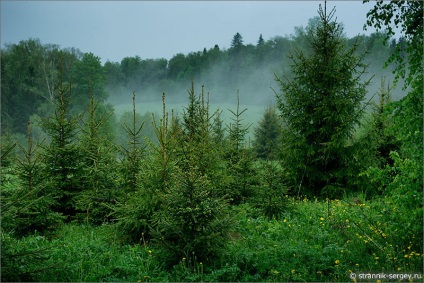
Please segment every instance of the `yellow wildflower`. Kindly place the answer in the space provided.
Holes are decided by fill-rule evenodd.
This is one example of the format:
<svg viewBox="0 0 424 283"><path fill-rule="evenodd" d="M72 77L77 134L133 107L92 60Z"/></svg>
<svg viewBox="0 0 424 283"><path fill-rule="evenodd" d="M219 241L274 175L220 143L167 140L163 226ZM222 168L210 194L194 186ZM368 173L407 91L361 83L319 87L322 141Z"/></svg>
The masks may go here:
<svg viewBox="0 0 424 283"><path fill-rule="evenodd" d="M340 262L340 260L335 260L335 264L338 265Z"/></svg>

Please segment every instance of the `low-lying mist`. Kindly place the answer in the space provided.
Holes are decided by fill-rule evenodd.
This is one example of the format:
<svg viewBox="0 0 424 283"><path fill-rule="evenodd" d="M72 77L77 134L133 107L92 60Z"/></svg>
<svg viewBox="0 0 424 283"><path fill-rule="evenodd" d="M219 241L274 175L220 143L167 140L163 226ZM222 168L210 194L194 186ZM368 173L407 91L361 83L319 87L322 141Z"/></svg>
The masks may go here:
<svg viewBox="0 0 424 283"><path fill-rule="evenodd" d="M270 63L250 70L240 70L236 73L227 72L231 76L225 76L222 65L216 64L204 71L191 81L162 81L158 84L147 87L139 86L133 90L122 86L108 89L109 95L109 102L113 105L118 116L132 109L132 92L136 92L136 111L142 114L150 112L158 114L162 113L162 93L166 94L166 106L169 114L173 108L175 114L181 114L188 101L188 90L193 80L196 94L200 94L203 86L206 97L210 104L211 111L222 110L222 117L224 122L229 120L229 109L234 110L237 104L239 96L240 109L248 108L243 118L246 125L255 125L262 115L266 107L276 103L276 93L280 93L279 86L275 80L275 76L282 78L288 74L280 71L290 69L282 64ZM384 79L386 89L388 84L393 88L394 76L390 69L383 69L384 62L370 62L367 73L363 75L362 81L368 80L372 77L364 103L378 100L378 92L381 87L382 78ZM391 92L392 100L398 100L404 96L402 89L403 84L401 80Z"/></svg>

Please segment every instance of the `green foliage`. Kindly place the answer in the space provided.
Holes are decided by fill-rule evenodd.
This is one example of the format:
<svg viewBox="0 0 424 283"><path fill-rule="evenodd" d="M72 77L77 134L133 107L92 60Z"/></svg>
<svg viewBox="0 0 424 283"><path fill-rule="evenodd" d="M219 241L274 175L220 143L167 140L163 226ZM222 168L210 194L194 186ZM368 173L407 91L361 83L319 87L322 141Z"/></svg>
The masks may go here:
<svg viewBox="0 0 424 283"><path fill-rule="evenodd" d="M165 193L168 187L174 167L177 164L178 160L176 153L178 138L181 132L179 127L176 123L176 118L172 113L170 118L166 109L165 100L165 94L163 94L162 99L163 106L162 113L162 117L157 123L157 121L152 113L152 117L154 130L158 143L151 143L150 145L151 151L149 156L149 160L146 164L146 176L145 174L146 181L143 186L154 188L161 194Z"/></svg>
<svg viewBox="0 0 424 283"><path fill-rule="evenodd" d="M254 128L254 136L253 147L257 157L262 159L273 158L277 156L280 139L281 131L281 123L274 107L268 106L265 111L261 119L258 123L257 127Z"/></svg>
<svg viewBox="0 0 424 283"><path fill-rule="evenodd" d="M211 118L209 111L209 105L205 103L203 87L201 97L195 96L193 83L189 93L189 102L183 117L182 130L177 141L177 148L179 155L178 162L175 167L169 185L164 193L163 206L161 210L154 214L154 238L165 251L168 264L174 264L185 257L191 267L197 262L208 262L217 257L219 249L225 244L229 227L229 219L227 211L227 202L220 192L220 170L219 149L214 148L211 143L212 139Z"/></svg>
<svg viewBox="0 0 424 283"><path fill-rule="evenodd" d="M215 282L269 282L274 281L343 282L350 281L350 273L358 274L367 270L388 273L421 273L423 260L419 247L422 231L404 234L407 214L401 214L404 210L389 198L380 198L368 201L363 195L356 195L337 200L320 201L316 199L296 198L287 197L287 209L278 220L268 220L260 216L258 211L247 204L232 207L230 212L234 217L234 226L218 260L190 262L189 258L176 258L176 265L168 269L163 258L169 255L163 247L142 241L139 245L119 245L119 240L122 235L121 231L111 225L93 226L66 224L50 239L36 235L17 240L2 232L2 279L49 282L117 282L121 281L180 282L194 281ZM420 283L423 278L411 280Z"/></svg>
<svg viewBox="0 0 424 283"><path fill-rule="evenodd" d="M423 67L422 58L423 35L422 37L423 25L423 1L393 1L387 2L381 1L377 1L375 5L367 14L367 22L365 26L375 27L378 30L387 30L386 40L393 36L398 29L404 37L404 41L405 45L401 44L396 45L396 50L388 59L386 65L392 62L396 64L395 74L397 79L401 78L406 79L406 86L410 85L413 81L422 79L422 71ZM368 2L369 0L363 1Z"/></svg>
<svg viewBox="0 0 424 283"><path fill-rule="evenodd" d="M136 125L137 129L142 123L143 125L140 133L142 137L139 142L140 147L145 147L147 148L150 142L157 143L154 127L152 121L152 113L148 112L144 114L136 113ZM128 134L126 131L126 125L131 125L133 122L133 111L125 111L119 118L116 127L115 131L117 132L115 140L116 145L127 150L131 149L128 140Z"/></svg>
<svg viewBox="0 0 424 283"><path fill-rule="evenodd" d="M2 122L2 134L5 133L5 128L13 132L19 132L24 134L26 131L26 122L28 121L29 115L33 114L42 103L49 100L49 96L44 79L44 75L39 65L44 61L45 51L39 40L31 40L23 41L16 45L8 45L5 50L2 50L2 60L1 65L2 81L1 88L2 94L1 98L2 110L1 114Z"/></svg>
<svg viewBox="0 0 424 283"><path fill-rule="evenodd" d="M110 143L111 139L104 130L108 125L108 121L114 112L105 112L104 105L95 99L91 91L89 108L87 109L88 115L82 129L80 149L83 153L82 164L83 175L81 177L82 191L76 198L76 205L78 209L85 212L84 221L99 224L107 220L110 213L109 207L114 204L119 194L117 188L116 180L117 176L116 147Z"/></svg>
<svg viewBox="0 0 424 283"><path fill-rule="evenodd" d="M262 161L259 170L259 183L255 197L255 204L269 220L274 219L279 219L280 217L287 207L288 202L287 197L288 189L285 183L285 177L280 165L275 161L269 160Z"/></svg>
<svg viewBox="0 0 424 283"><path fill-rule="evenodd" d="M310 41L311 53L308 57L301 51L296 51L295 55L291 57L294 63L292 67L293 78L285 81L277 78L281 88L281 94L277 95L279 109L285 125L283 147L281 151L284 168L289 172L292 187L302 183L308 192L318 194L327 191L337 191L346 184L347 170L347 164L351 157L350 151L347 146L362 113L363 109L362 102L365 96L368 82L362 83L361 76L365 71L366 67L361 61L364 57L355 55L356 45L348 50L342 35L342 29L341 25L332 20L334 10L327 14L325 9L320 8L319 13L321 23L312 31L312 37Z"/></svg>
<svg viewBox="0 0 424 283"><path fill-rule="evenodd" d="M241 35L237 32L234 36L231 43L231 49L232 47L235 51L236 53L242 46L243 48L243 39Z"/></svg>
<svg viewBox="0 0 424 283"><path fill-rule="evenodd" d="M172 184L170 184L169 191L165 196L165 208L154 215L155 225L156 229L155 236L159 244L166 251L166 261L174 265L179 259L186 258L190 266L194 266L196 262L206 262L210 263L218 257L219 253L225 244L230 223L225 199L214 196L214 187L205 175L201 173L199 169L195 167L191 167L182 169L178 168L174 174Z"/></svg>
<svg viewBox="0 0 424 283"><path fill-rule="evenodd" d="M141 122L137 121L135 102L135 92L133 92L133 105L132 120L129 125L125 123L123 126L128 138L127 142L129 147L121 147L122 157L120 169L122 178L122 189L126 192L131 192L136 190L140 182L139 177L139 173L141 169L142 159L144 150L141 146L141 131L143 127L144 123L138 124Z"/></svg>
<svg viewBox="0 0 424 283"><path fill-rule="evenodd" d="M371 201L366 201L361 196L347 197L341 200L324 201L288 198L288 209L279 220L267 220L260 217L255 217L255 212L245 206L237 214L237 236L229 243L222 261L231 266L236 265L240 270L237 274L236 280L241 282L262 281L274 281L341 282L350 281L349 277L350 273L359 273L369 269L375 270L379 272L388 272L407 273L413 270L422 270L422 257L418 248L411 244L415 241L420 242L418 237L420 232L408 235L406 241L399 242L403 236L396 227L405 223L402 219L391 215L396 206L392 203L382 199ZM416 283L421 279L415 279Z"/></svg>
<svg viewBox="0 0 424 283"><path fill-rule="evenodd" d="M54 105L54 112L51 116L43 117L41 123L49 138L49 144L43 148L44 175L48 181L45 185L48 189L58 201L58 206L54 208L55 211L61 213L69 219L77 214L74 201L74 197L81 191L82 187L80 178L83 176L82 167L82 156L77 144L78 124L79 117L75 116L70 113L70 105L72 94L72 83L65 87L61 79L59 83L55 88Z"/></svg>
<svg viewBox="0 0 424 283"><path fill-rule="evenodd" d="M15 173L17 178L17 186L3 186L4 190L2 196L2 225L3 231L12 231L14 235L19 237L27 235L36 231L42 232L51 231L58 227L63 222L63 217L59 214L51 210L57 203L54 199L52 193L44 187L44 178L42 174L42 164L40 161L39 145L34 144L31 135L30 124L28 121L28 142L27 147L20 145L23 157L18 157L17 160Z"/></svg>
<svg viewBox="0 0 424 283"><path fill-rule="evenodd" d="M61 68L60 61L63 62L62 74L64 81L69 81L70 77L69 70L73 63L78 59L79 51L71 50L60 50L57 45L47 44L43 44L37 39L30 39L21 41L17 44L7 44L2 51L1 69L2 77L1 91L2 93L1 99L2 109L1 113L2 125L2 135L7 131L18 133L26 134L26 123L31 115L37 112L39 107L44 107L49 104L53 100L54 92L54 84L58 83Z"/></svg>
<svg viewBox="0 0 424 283"><path fill-rule="evenodd" d="M256 177L256 172L253 163L254 162L252 150L248 148L245 139L247 133L250 125L246 126L242 124L243 120L241 117L247 110L247 109L240 111L239 102L239 95L237 95L237 107L235 112L229 109L229 110L232 115L230 124L227 125L228 131L228 135L226 139L225 157L228 175L228 183L226 187L226 192L230 199L232 204L239 204L245 201L253 195L254 186L257 182Z"/></svg>
<svg viewBox="0 0 424 283"><path fill-rule="evenodd" d="M87 53L83 55L82 59L74 63L72 70L72 80L74 88L74 92L77 94L73 101L72 100L73 107L79 110L83 107L85 102L90 100L91 93L95 99L102 102L107 99L107 93L105 92L106 78L105 73L100 61L100 58L91 53Z"/></svg>
<svg viewBox="0 0 424 283"><path fill-rule="evenodd" d="M212 127L213 137L212 135L213 144L214 144L218 147L224 147L226 142L225 136L226 132L226 130L224 126L222 118L221 117L222 113L223 112L218 109L215 113L215 115Z"/></svg>
<svg viewBox="0 0 424 283"><path fill-rule="evenodd" d="M0 163L1 167L0 168L2 171L1 177L4 177L5 175L4 169L11 166L12 160L14 159L10 156L14 151L16 144L11 141L11 137L9 133L5 133L0 136L1 145L0 150L1 148L0 155L1 153L0 159ZM0 179L3 180L3 179L4 178Z"/></svg>
<svg viewBox="0 0 424 283"><path fill-rule="evenodd" d="M46 264L54 265L54 268L46 269L35 278L39 281L56 282L111 282L166 281L166 275L163 269L163 265L154 254L153 248L146 246L138 245L130 246L128 245L120 246L116 241L119 236L119 231L115 230L112 226L104 225L96 227L88 226L77 226L73 224L68 224L58 231L56 238L51 241L54 246L53 250L49 252L50 257Z"/></svg>
<svg viewBox="0 0 424 283"><path fill-rule="evenodd" d="M398 63L395 72L397 78L406 78L404 89L409 87L407 95L399 101L388 104L383 110L392 122L386 127L387 134L394 138L399 147L396 151L391 151L389 162L383 167L378 168L374 167L369 168L365 173L379 188L384 190L385 194L396 207L395 213L391 213L394 218L403 220L405 224L397 228L406 238L412 234L416 235L417 231L422 231L423 147L423 56L422 50L423 6L422 1L392 1L388 3L379 0L372 10L367 13L368 18L367 25L376 27L378 29L387 29L389 35L395 35L395 27L400 29L400 33L405 36L403 44L398 44L395 51L387 61ZM422 232L411 247L422 248ZM401 238L401 242L406 243L405 238Z"/></svg>
<svg viewBox="0 0 424 283"><path fill-rule="evenodd" d="M1 264L2 268L1 273L1 278L2 282L24 282L37 281L38 275L52 268L57 264L47 262L51 255L52 245L42 236L32 236L18 240L14 238L8 233L2 231L0 235L1 239L1 245L2 249L1 256Z"/></svg>
<svg viewBox="0 0 424 283"><path fill-rule="evenodd" d="M154 129L158 143L150 142L150 150L144 161L139 169L143 172L143 177L135 190L123 196L114 208L114 215L117 221L116 225L122 233L125 240L132 242L137 242L151 239L151 230L153 227L152 218L154 213L160 210L163 201L164 195L168 189L173 169L176 164L175 157L175 146L177 132L171 132L175 122L173 115L170 122L165 106L165 95L163 95L163 114L158 125L154 116L152 117Z"/></svg>

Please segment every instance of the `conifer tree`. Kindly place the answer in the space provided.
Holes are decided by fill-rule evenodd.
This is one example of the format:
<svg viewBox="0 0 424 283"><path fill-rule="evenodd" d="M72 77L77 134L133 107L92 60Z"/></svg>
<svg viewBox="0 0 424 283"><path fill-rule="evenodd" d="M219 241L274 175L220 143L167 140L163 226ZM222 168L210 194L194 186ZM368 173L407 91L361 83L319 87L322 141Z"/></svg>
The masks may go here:
<svg viewBox="0 0 424 283"><path fill-rule="evenodd" d="M279 218L281 214L287 206L288 202L286 195L288 193L288 189L285 183L285 176L280 164L274 160L268 159L266 160L261 160L261 165L259 171L259 183L255 200L255 204L269 220Z"/></svg>
<svg viewBox="0 0 424 283"><path fill-rule="evenodd" d="M262 35L261 33L257 43L257 46L260 46L264 44L264 40Z"/></svg>
<svg viewBox="0 0 424 283"><path fill-rule="evenodd" d="M218 147L220 147L224 148L225 146L225 129L222 118L221 117L222 112L218 109L215 114L212 127L213 137L212 136L213 144L214 144Z"/></svg>
<svg viewBox="0 0 424 283"><path fill-rule="evenodd" d="M321 5L318 12L321 22L311 32L310 45L311 51L310 55L306 55L301 51L296 51L291 57L294 63L292 67L293 78L284 80L277 78L281 88L281 93L277 95L279 109L285 125L284 140L282 151L282 159L285 168L292 178L291 186L300 188L304 187L310 192L317 194L324 192L340 193L339 189L344 187L346 182L348 163L352 161L351 149L348 145L357 124L364 109L362 102L366 93L366 87L369 82L361 82L361 75L366 71L366 65L362 64L363 55L356 55L357 44L350 49L346 48L346 42L342 36L342 26L332 19L335 13L335 8L327 15L326 4L322 10Z"/></svg>
<svg viewBox="0 0 424 283"><path fill-rule="evenodd" d="M373 133L376 139L375 141L377 145L378 156L382 158L382 162L385 163L390 162L390 158L389 155L391 151L399 149L399 142L395 139L394 135L388 132L388 128L390 127L391 121L390 117L388 117L387 105L392 102L391 97L391 88L390 83L385 84L385 78L382 78L380 88L378 92L378 104L373 104L372 118L373 120Z"/></svg>
<svg viewBox="0 0 424 283"><path fill-rule="evenodd" d="M278 146L279 138L280 140L281 127L279 118L274 107L268 106L265 111L265 112L258 125L254 130L254 136L253 147L257 157L263 159L272 159L277 156Z"/></svg>
<svg viewBox="0 0 424 283"><path fill-rule="evenodd" d="M117 191L115 185L115 179L117 178L115 148L110 143L107 136L102 130L106 125L113 112L101 112L104 105L94 98L91 86L90 88L90 102L87 110L88 116L83 123L81 141L81 149L83 153L83 173L82 180L83 190L77 198L78 202L78 207L85 212L85 221L99 224L105 221L110 213L109 207L113 204L117 197Z"/></svg>
<svg viewBox="0 0 424 283"><path fill-rule="evenodd" d="M158 142L158 143L149 142L149 151L145 158L145 162L142 163L143 177L137 186L135 191L131 191L124 197L122 197L114 209L114 214L118 220L117 224L118 228L130 242L138 242L141 240L145 241L151 239L151 231L154 227L152 221L154 213L158 212L162 207L164 196L168 191L172 173L177 162L175 155L176 138L179 131L173 131L175 120L173 115L169 118L165 103L165 93L162 97L163 105L163 114L158 124L152 113L152 122Z"/></svg>
<svg viewBox="0 0 424 283"><path fill-rule="evenodd" d="M161 180L156 188L162 193L166 192L170 178L170 174L176 162L176 153L177 139L180 134L180 129L176 126L174 113L172 111L171 118L166 110L165 97L165 93L163 93L162 99L163 107L162 116L157 125L157 123L154 114L152 114L152 121L156 137L158 141L158 145L151 143L151 147L153 151L150 156L152 156L154 160L148 163L156 168L150 167L151 173L159 173L159 178L155 177L153 178Z"/></svg>
<svg viewBox="0 0 424 283"><path fill-rule="evenodd" d="M240 49L243 45L243 39L240 33L237 32L234 36L231 43L231 48L235 48L234 49L236 52L240 50Z"/></svg>
<svg viewBox="0 0 424 283"><path fill-rule="evenodd" d="M54 210L60 212L70 220L75 216L77 211L74 198L81 192L82 186L80 178L82 174L81 162L82 158L80 150L77 143L78 127L79 116L70 114L70 104L72 96L72 82L65 86L62 79L62 70L59 81L55 88L54 102L54 113L48 117L42 117L41 123L43 128L46 132L50 141L43 151L44 159L44 173L49 183L45 185L50 188L51 192L58 201L58 205Z"/></svg>
<svg viewBox="0 0 424 283"><path fill-rule="evenodd" d="M40 146L34 143L31 134L30 122L28 121L27 146L19 145L23 154L17 156L15 173L18 178L18 186L14 186L10 191L7 185L3 187L2 198L2 228L8 231L14 231L14 235L19 237L27 235L36 231L43 233L55 229L63 220L62 216L51 209L57 204L51 192L44 185L45 179L42 172L42 165L40 151Z"/></svg>
<svg viewBox="0 0 424 283"><path fill-rule="evenodd" d="M155 225L155 238L164 249L169 264L173 264L185 257L191 266L196 262L207 262L216 257L226 241L229 222L226 199L218 193L220 189L220 171L219 149L212 144L212 137L211 120L213 115L209 115L209 105L205 100L203 87L201 97L196 96L194 90L194 83L189 91L189 102L183 116L182 131L177 142L178 160L165 195L163 208L154 215Z"/></svg>
<svg viewBox="0 0 424 283"><path fill-rule="evenodd" d="M139 178L139 174L141 169L142 163L143 152L144 150L141 146L141 142L142 138L141 133L144 123L140 123L140 121L137 121L135 98L136 98L135 92L133 92L133 109L131 125L124 124L123 126L127 134L128 140L128 148L122 146L121 150L123 157L121 161L121 170L123 190L126 192L132 192L136 191L140 183Z"/></svg>
<svg viewBox="0 0 424 283"><path fill-rule="evenodd" d="M247 147L245 137L250 126L246 126L242 124L243 121L242 116L247 110L246 108L240 111L239 94L237 94L237 107L235 112L229 109L229 110L232 115L230 124L227 125L228 131L228 135L226 143L225 157L227 162L227 169L229 177L229 181L227 187L227 193L230 197L233 204L239 204L243 202L252 195L256 177L256 173L253 164L253 159L252 150Z"/></svg>

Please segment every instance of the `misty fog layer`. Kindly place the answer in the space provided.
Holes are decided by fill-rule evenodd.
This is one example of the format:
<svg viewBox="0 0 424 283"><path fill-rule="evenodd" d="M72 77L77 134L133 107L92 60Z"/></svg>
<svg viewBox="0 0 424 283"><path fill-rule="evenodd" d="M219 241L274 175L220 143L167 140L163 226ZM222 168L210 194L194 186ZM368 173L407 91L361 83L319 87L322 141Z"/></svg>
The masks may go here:
<svg viewBox="0 0 424 283"><path fill-rule="evenodd" d="M290 67L293 62L289 57L296 50L308 52L307 45L308 29L296 29L296 34L288 37L282 37L278 36L254 45L245 45L233 46L227 50L220 50L218 46L189 54L177 54L165 64L164 59L148 60L142 60L139 56L124 58L121 63L106 63L105 68L110 70L114 69L108 81L113 83L108 83L109 102L116 106L130 103L132 92L136 92L139 98L139 102L160 102L162 92L166 93L168 103L185 103L187 96L187 90L193 80L196 86L204 85L211 104L231 104L236 102L239 92L241 105L264 106L275 104L275 92L279 91L275 76L282 78L290 78ZM384 67L384 63L392 51L394 43L384 45L383 34L374 34L370 36L360 36L347 40L348 47L358 42L361 46L360 52L368 52L364 59L364 63L368 64L367 74L362 77L364 81L373 78L368 88L367 100L371 99L380 87L382 78L392 85L394 81L393 66ZM396 87L391 94L393 100L398 100L404 95L400 87ZM120 71L125 79L117 80L116 76Z"/></svg>
<svg viewBox="0 0 424 283"><path fill-rule="evenodd" d="M75 109L84 110L87 106L88 97L91 90L96 99L107 100L115 109L118 116L131 108L131 98L134 91L137 96L138 110L142 114L161 111L161 96L165 92L167 104L180 114L187 99L187 90L193 81L198 92L203 84L212 108L223 110L223 115L236 104L238 93L240 98L240 105L248 110L245 114L246 123L255 124L267 106L276 104L276 95L280 90L275 78L290 79L293 61L289 58L296 52L310 53L308 45L316 19L312 18L306 27L296 27L293 34L289 36L276 36L265 41L260 34L257 44L244 44L242 35L237 32L231 41L231 47L223 50L217 45L187 54L177 54L169 60L163 59L142 59L138 56L124 58L121 62L106 62L103 66L99 57L91 53L85 54L74 48L61 49L55 44L43 44L38 40L23 41L17 45L7 45L2 54L2 124L12 132L25 133L27 120L32 114L45 115L52 109L48 104L60 79L64 82L72 82ZM347 48L359 43L358 53L366 53L363 62L368 65L367 73L361 79L366 80L373 77L364 102L374 97L381 84L382 78L393 87L394 80L393 65L384 66L386 60L394 51L397 45L402 44L394 39L385 43L385 34L375 33L369 36L359 35L353 38L345 38ZM401 88L403 83L399 82L397 87L391 90L391 98L398 101L404 94Z"/></svg>

